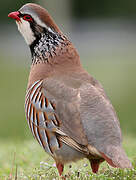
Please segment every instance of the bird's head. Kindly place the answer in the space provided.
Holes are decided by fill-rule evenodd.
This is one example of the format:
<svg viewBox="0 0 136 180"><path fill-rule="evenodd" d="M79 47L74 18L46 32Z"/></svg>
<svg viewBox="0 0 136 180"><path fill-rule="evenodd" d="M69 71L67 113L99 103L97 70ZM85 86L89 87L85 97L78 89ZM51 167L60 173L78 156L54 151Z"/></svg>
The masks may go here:
<svg viewBox="0 0 136 180"><path fill-rule="evenodd" d="M31 45L38 37L38 39L40 38L42 33L47 32L52 33L56 33L61 34L61 32L48 13L45 9L38 5L33 3L28 3L21 7L18 11L14 12L11 12L8 16L16 20L17 25L19 30L24 37L28 45Z"/></svg>

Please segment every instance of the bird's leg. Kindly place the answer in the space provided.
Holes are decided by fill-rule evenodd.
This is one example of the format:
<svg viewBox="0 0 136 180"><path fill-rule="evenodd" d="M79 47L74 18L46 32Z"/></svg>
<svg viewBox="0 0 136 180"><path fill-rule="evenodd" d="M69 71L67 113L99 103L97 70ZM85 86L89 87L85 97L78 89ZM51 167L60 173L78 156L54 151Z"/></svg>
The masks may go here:
<svg viewBox="0 0 136 180"><path fill-rule="evenodd" d="M60 176L61 176L64 168L64 165L60 163L56 163L56 166L58 170Z"/></svg>
<svg viewBox="0 0 136 180"><path fill-rule="evenodd" d="M90 161L89 159L92 170L93 173L97 173L99 168L99 165L101 161L97 159L90 159Z"/></svg>

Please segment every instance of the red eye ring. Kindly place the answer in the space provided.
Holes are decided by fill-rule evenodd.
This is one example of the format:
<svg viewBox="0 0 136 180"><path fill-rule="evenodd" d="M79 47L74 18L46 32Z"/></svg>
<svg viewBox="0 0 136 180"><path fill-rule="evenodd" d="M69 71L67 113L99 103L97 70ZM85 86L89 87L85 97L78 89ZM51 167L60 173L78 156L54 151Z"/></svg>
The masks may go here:
<svg viewBox="0 0 136 180"><path fill-rule="evenodd" d="M32 22L33 20L31 16L29 15L24 15L23 18L24 20Z"/></svg>

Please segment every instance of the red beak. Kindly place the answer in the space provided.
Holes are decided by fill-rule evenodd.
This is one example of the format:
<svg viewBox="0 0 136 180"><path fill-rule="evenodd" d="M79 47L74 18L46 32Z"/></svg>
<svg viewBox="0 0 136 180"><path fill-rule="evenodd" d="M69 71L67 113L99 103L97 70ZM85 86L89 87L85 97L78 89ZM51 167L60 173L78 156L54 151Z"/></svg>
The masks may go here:
<svg viewBox="0 0 136 180"><path fill-rule="evenodd" d="M16 12L10 12L12 13L8 14L8 17L12 17L10 18L17 20L15 21L20 21L19 13L20 14L17 10Z"/></svg>

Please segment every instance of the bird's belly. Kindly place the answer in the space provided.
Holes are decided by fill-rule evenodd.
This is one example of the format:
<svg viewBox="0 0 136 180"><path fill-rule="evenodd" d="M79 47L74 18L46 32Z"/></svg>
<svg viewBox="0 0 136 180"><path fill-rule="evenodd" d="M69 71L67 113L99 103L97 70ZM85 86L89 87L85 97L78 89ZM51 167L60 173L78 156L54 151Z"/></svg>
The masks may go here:
<svg viewBox="0 0 136 180"><path fill-rule="evenodd" d="M85 158L85 154L82 153L67 145L63 143L61 148L60 149L55 151L54 154L54 155L59 162L61 162L65 164L66 163L73 161L75 161Z"/></svg>

